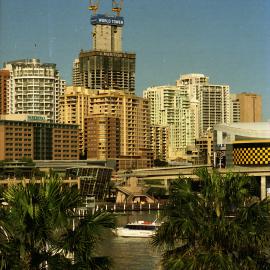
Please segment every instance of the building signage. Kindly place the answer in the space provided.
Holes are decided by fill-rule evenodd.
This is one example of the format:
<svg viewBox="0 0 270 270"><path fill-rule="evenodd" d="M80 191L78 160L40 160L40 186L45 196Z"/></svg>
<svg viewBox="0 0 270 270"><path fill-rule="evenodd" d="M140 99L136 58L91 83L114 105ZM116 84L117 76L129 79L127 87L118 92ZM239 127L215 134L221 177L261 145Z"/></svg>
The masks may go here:
<svg viewBox="0 0 270 270"><path fill-rule="evenodd" d="M32 115L28 115L27 117L27 121L32 122L43 122L47 120L46 117L47 116Z"/></svg>
<svg viewBox="0 0 270 270"><path fill-rule="evenodd" d="M106 25L119 26L123 26L124 24L124 19L123 17L113 16L99 15L95 15L91 17L91 24L94 25Z"/></svg>

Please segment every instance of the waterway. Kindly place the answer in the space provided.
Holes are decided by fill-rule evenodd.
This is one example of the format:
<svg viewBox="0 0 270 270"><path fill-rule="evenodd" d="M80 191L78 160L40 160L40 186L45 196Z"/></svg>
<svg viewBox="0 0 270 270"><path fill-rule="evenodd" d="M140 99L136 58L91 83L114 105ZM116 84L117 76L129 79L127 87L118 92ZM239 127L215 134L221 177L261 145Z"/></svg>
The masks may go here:
<svg viewBox="0 0 270 270"><path fill-rule="evenodd" d="M102 245L102 253L112 258L114 263L113 270L160 270L160 255L151 245L151 239L144 238L132 238L113 237L106 239ZM159 217L159 212L155 211L149 212L130 212L125 214L121 214L117 215L117 220L118 226L124 225L129 222L140 220L153 221Z"/></svg>

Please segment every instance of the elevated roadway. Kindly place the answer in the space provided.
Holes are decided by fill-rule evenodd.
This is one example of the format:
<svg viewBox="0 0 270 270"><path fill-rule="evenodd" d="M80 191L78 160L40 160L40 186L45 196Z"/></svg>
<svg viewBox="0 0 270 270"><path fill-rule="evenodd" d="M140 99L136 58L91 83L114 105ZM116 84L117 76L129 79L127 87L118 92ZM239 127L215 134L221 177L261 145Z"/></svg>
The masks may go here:
<svg viewBox="0 0 270 270"><path fill-rule="evenodd" d="M195 170L203 167L207 167L208 171L210 172L214 169L210 166L200 165L196 165L194 166L186 166L164 167L158 167L145 169L141 169L126 171L122 171L118 172L118 176L124 181L128 181L130 179L136 179L139 181L143 181L146 185L152 183L151 186L157 186L164 187L168 189L170 181L174 180L180 177L193 179L195 180L199 178L194 174ZM269 185L270 183L270 166L255 167L251 167L233 166L235 167L224 168L220 168L216 169L223 174L230 172L235 173L244 173L250 176L254 176L260 178L261 190L261 199L266 197L267 178L269 178ZM158 184L154 184L155 181Z"/></svg>

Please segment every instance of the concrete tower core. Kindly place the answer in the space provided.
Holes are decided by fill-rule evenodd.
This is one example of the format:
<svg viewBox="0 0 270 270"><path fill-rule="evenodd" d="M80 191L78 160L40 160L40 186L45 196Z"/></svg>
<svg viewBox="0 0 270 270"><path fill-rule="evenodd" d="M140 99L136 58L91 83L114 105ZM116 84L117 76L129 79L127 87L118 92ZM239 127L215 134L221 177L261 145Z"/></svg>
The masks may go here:
<svg viewBox="0 0 270 270"><path fill-rule="evenodd" d="M91 23L93 27L92 30L92 49L101 51L120 52L122 51L122 28L124 24L124 20L123 17L108 16L102 15L93 15L91 18Z"/></svg>

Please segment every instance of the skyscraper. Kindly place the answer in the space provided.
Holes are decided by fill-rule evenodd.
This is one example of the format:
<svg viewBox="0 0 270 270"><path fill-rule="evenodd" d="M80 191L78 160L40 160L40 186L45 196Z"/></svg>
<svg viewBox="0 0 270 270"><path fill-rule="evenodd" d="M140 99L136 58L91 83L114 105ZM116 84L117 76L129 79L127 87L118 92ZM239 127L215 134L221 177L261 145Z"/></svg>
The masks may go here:
<svg viewBox="0 0 270 270"><path fill-rule="evenodd" d="M120 90L132 93L135 93L135 67L136 55L133 53L122 52L122 28L124 24L124 20L123 17L117 16L110 16L98 14L91 17L92 30L92 50L86 51L80 51L79 58L74 61L73 70L73 83L77 86L83 86L91 89L116 90Z"/></svg>
<svg viewBox="0 0 270 270"><path fill-rule="evenodd" d="M6 93L6 103L7 105L6 110L7 114L26 114L45 115L49 121L55 122L59 122L59 97L64 93L65 81L61 80L60 76L55 64L47 63L41 63L39 59L26 59L8 62L4 65L4 69L10 73L10 77L8 80L8 87Z"/></svg>
<svg viewBox="0 0 270 270"><path fill-rule="evenodd" d="M62 121L66 123L70 122L79 124L81 129L82 139L81 148L86 155L86 159L101 160L111 160L115 161L115 169L132 169L148 167L152 166L152 154L149 143L150 141L150 118L148 101L135 95L135 65L136 55L133 53L127 53L122 51L122 30L124 23L124 19L119 14L112 16L98 14L94 14L91 18L92 30L92 49L88 51L81 51L78 58L73 63L73 88L67 88L61 102L62 110L63 114ZM98 5L93 5L88 8L96 11ZM119 12L120 8L115 8L116 11ZM81 86L81 90L78 90L78 86Z"/></svg>

